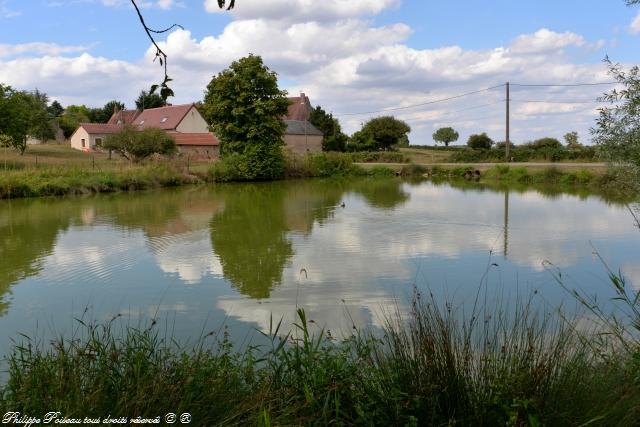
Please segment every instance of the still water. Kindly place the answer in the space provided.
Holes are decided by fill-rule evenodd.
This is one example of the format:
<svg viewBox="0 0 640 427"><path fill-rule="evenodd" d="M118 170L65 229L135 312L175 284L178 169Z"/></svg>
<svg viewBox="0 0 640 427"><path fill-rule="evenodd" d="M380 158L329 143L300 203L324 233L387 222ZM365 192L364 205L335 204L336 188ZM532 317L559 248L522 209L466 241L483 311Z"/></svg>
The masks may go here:
<svg viewBox="0 0 640 427"><path fill-rule="evenodd" d="M74 333L74 318L83 317L105 322L117 315L133 326L156 319L178 339L196 338L225 324L238 340L250 339L257 329L267 331L270 317L292 321L297 305L305 308L309 318L336 334L347 333L354 325L380 327L384 313L407 310L414 287L462 304L474 298L481 286L510 295L535 292L542 301L556 307L569 297L552 276L559 271L568 286L581 288L606 300L610 295L606 271L594 250L616 271L621 270L632 287L640 288L640 234L627 205L592 196L526 191L496 191L480 187L458 188L450 185L387 179L381 180L323 180L211 186L81 198L0 201L0 353L5 355L19 332L45 337Z"/></svg>

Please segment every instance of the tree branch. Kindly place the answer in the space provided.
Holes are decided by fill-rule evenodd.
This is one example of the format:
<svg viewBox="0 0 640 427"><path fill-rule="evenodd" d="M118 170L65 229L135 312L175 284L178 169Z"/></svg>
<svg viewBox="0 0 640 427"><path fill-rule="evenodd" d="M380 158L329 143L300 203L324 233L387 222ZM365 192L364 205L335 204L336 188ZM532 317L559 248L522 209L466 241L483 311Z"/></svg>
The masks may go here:
<svg viewBox="0 0 640 427"><path fill-rule="evenodd" d="M160 34L168 32L175 28L185 28L178 24L174 24L167 28L162 30L154 30L147 25L141 12L135 0L130 0L137 14L141 24L145 32L156 50L154 61L159 58L160 65L164 68L164 79L160 85L156 84L152 85L150 89L150 93L154 93L160 87L160 95L165 102L169 96L174 96L174 91L167 85L172 79L168 77L167 60L167 55L159 46L152 34ZM221 9L226 7L226 0L218 0L218 5ZM235 5L235 0L230 0L226 10L231 10Z"/></svg>

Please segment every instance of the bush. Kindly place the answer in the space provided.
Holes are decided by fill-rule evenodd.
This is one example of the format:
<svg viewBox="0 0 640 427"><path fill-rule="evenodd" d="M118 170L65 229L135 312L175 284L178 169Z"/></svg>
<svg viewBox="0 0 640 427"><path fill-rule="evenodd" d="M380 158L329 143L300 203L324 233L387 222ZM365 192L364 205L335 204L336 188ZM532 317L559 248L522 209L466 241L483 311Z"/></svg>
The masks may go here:
<svg viewBox="0 0 640 427"><path fill-rule="evenodd" d="M148 128L140 131L131 126L126 126L122 131L108 136L104 143L103 148L107 150L112 150L117 152L125 158L137 163L154 154L159 154L168 155L173 154L177 151L177 147L174 138L164 131L157 128Z"/></svg>
<svg viewBox="0 0 640 427"><path fill-rule="evenodd" d="M492 139L488 137L486 133L476 134L469 137L467 144L470 148L475 149L490 149L494 143Z"/></svg>

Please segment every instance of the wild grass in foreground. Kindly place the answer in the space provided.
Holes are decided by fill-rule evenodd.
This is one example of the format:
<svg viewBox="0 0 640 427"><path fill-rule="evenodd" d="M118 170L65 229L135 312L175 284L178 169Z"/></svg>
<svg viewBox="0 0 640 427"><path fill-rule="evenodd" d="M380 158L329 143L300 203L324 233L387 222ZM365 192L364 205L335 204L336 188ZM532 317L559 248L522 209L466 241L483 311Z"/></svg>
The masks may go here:
<svg viewBox="0 0 640 427"><path fill-rule="evenodd" d="M512 309L475 309L467 318L457 309L416 293L407 319L399 315L389 316L382 334L375 335L356 330L352 336L339 342L323 331L312 335L304 309L298 309L298 321L291 332L283 334L281 323L272 323L266 336L270 345L234 351L226 331L216 338L218 346L205 345L214 333L205 336L190 351L159 333L155 327L114 332L112 322L105 325L83 324L83 333L45 346L25 337L8 358L8 381L2 388L0 409L30 414L60 411L65 417L101 416L155 416L169 412L191 412L194 425L360 425L585 426L589 425L634 426L640 418L640 349L636 330L610 335L603 328L579 332L575 322L534 311L530 303L520 302ZM622 302L638 306L638 296ZM625 284L614 281L617 290Z"/></svg>

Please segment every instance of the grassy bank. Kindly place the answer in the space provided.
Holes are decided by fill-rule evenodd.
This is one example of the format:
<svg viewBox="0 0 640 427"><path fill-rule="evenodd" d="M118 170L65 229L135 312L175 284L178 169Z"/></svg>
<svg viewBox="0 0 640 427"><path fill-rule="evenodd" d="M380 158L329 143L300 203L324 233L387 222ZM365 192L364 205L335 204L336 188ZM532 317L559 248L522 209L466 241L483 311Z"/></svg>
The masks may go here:
<svg viewBox="0 0 640 427"><path fill-rule="evenodd" d="M127 168L120 171L92 171L78 168L60 167L50 167L33 170L20 170L7 172L0 174L0 199L28 197L73 195L138 190L161 187L168 187L194 183L202 181L197 175L186 174L183 170L172 165L164 164L149 164L149 165Z"/></svg>
<svg viewBox="0 0 640 427"><path fill-rule="evenodd" d="M182 348L157 330L154 321L149 328L116 332L117 319L104 325L82 324L79 333L48 345L24 338L8 358L9 377L0 394L0 409L35 415L57 410L69 418L103 415L155 417L159 414L190 412L193 425L391 425L566 426L591 425L632 426L640 418L640 345L636 330L608 330L606 321L589 331L559 314L551 315L534 310L529 302L521 302L514 307L484 307L464 316L452 303L442 304L417 292L407 319L399 315L389 316L382 335L355 330L351 337L339 342L313 324L300 308L294 330L284 335L280 323L272 322L266 345L234 349L226 332L206 334L193 349ZM638 300L625 307L640 320Z"/></svg>
<svg viewBox="0 0 640 427"><path fill-rule="evenodd" d="M589 169L569 170L563 170L552 166L541 169L531 169L524 167L511 167L507 165L497 165L485 171L478 171L472 167L443 168L438 166L428 167L414 166L411 172L417 174L421 173L437 181L448 180L464 180L494 185L498 184L517 187L528 186L554 186L559 189L565 189L569 191L582 190L630 197L634 197L638 195L640 180L626 169L618 168L611 168L601 173Z"/></svg>

